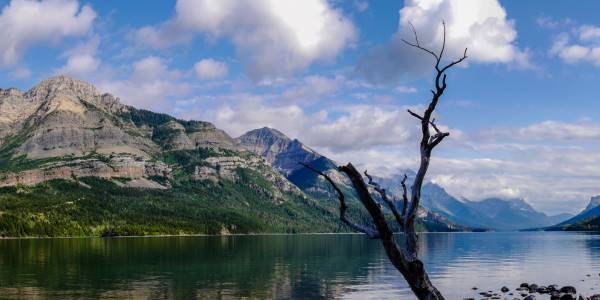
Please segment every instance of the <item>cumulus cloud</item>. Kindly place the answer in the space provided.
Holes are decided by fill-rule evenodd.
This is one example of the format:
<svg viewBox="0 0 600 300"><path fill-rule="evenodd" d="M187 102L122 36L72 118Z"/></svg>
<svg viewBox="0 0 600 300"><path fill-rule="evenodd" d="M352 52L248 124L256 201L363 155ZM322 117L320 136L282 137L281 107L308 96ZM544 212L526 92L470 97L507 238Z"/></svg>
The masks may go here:
<svg viewBox="0 0 600 300"><path fill-rule="evenodd" d="M223 129L233 136L238 136L250 130L267 126L275 128L285 133L291 137L299 137L307 126L313 123L318 123L322 121L326 118L326 113L322 112L318 112L311 114L306 113L304 109L297 104L277 105L269 104L265 96L246 93L233 93L231 94L221 95L192 101L192 103L180 103L178 112L181 117L189 119L197 119L206 120L214 123L218 127ZM209 109L206 109L207 106L213 106Z"/></svg>
<svg viewBox="0 0 600 300"><path fill-rule="evenodd" d="M548 120L519 128L493 128L481 131L476 134L476 138L480 140L493 140L544 141L558 141L581 140L595 140L600 141L600 124L591 122L580 122L572 123Z"/></svg>
<svg viewBox="0 0 600 300"><path fill-rule="evenodd" d="M403 43L402 38L413 39L413 34L410 29L409 22L413 24L419 36L419 40L422 45L430 49L439 49L442 40L443 30L440 20L445 20L447 30L445 55L449 58L456 58L462 56L465 47L469 48L468 54L470 63L502 63L523 68L531 68L528 52L520 49L515 45L517 34L513 20L508 19L505 10L497 0L436 0L432 1L420 0L409 0L401 10L398 30L387 44L375 47L358 62L357 71L368 79L377 82L394 81L406 76L422 73L431 68L433 58Z"/></svg>
<svg viewBox="0 0 600 300"><path fill-rule="evenodd" d="M80 6L77 0L46 0L42 1L24 0L13 0L3 8L0 17L0 35L3 39L0 43L0 65L10 65L16 63L30 47L41 44L56 44L65 38L84 35L89 31L96 16L95 12L89 5Z"/></svg>
<svg viewBox="0 0 600 300"><path fill-rule="evenodd" d="M208 39L228 38L235 45L238 55L245 66L246 72L251 79L258 81L268 78L289 75L297 71L305 69L313 63L319 61L330 61L356 40L356 29L350 20L344 16L340 10L334 8L325 0L292 1L270 0L243 1L227 0L220 1L200 0L177 0L175 17L160 25L141 28L136 34L138 40L147 45L158 48L162 48L188 42L197 34L202 34Z"/></svg>
<svg viewBox="0 0 600 300"><path fill-rule="evenodd" d="M574 28L569 32L562 33L557 36L550 50L550 55L558 57L565 62L570 64L585 63L591 63L597 66L600 66L600 27L589 25L585 25Z"/></svg>
<svg viewBox="0 0 600 300"><path fill-rule="evenodd" d="M122 102L136 107L166 112L170 112L171 105L169 105L169 101L174 97L180 97L185 95L190 92L190 87L186 82L181 80L183 76L180 71L169 69L165 61L159 57L149 56L135 62L132 66L132 71L130 76L125 79L100 79L98 84L101 90L112 93L120 98Z"/></svg>
<svg viewBox="0 0 600 300"><path fill-rule="evenodd" d="M495 155L506 157L501 159L453 158L436 157L432 159L431 179L446 188L450 194L474 200L479 200L489 197L518 198L524 198L535 207L551 213L565 212L565 203L569 203L568 211L574 213L585 206L590 196L600 193L596 180L600 175L600 158L598 154L598 147L584 150L571 148L542 146L500 151L496 150Z"/></svg>
<svg viewBox="0 0 600 300"><path fill-rule="evenodd" d="M98 70L101 63L101 61L96 55L100 40L98 36L94 36L87 41L78 45L72 49L65 52L63 56L67 58L67 61L65 65L55 71L56 73L78 77L84 77Z"/></svg>
<svg viewBox="0 0 600 300"><path fill-rule="evenodd" d="M202 105L197 102L180 108L179 113L183 118L200 119L210 121L234 136L240 135L247 131L265 126L277 128L291 137L296 137L311 146L339 153L352 151L367 150L378 147L402 145L415 139L419 131L419 123L406 112L407 107L362 105L346 105L342 107L316 111L308 110L296 104L279 103L251 94L244 93L219 96L212 99L204 99ZM453 138L458 138L462 135L459 130L453 130ZM210 106L209 102L217 105L213 109L198 108ZM446 126L440 125L441 130L448 130Z"/></svg>
<svg viewBox="0 0 600 300"><path fill-rule="evenodd" d="M311 75L305 77L297 84L289 88L282 93L282 98L289 101L301 101L305 103L312 102L319 100L322 96L335 94L344 82L344 78L340 76L330 77L319 75Z"/></svg>
<svg viewBox="0 0 600 300"><path fill-rule="evenodd" d="M197 78L201 80L208 80L221 79L225 77L228 72L228 68L226 63L212 59L202 59L194 65L194 69L196 73Z"/></svg>
<svg viewBox="0 0 600 300"><path fill-rule="evenodd" d="M341 152L351 150L366 149L384 145L396 145L405 143L412 137L414 137L417 130L417 124L404 109L386 110L377 107L367 106L352 106L347 108L345 113L338 118L319 124L315 124L306 129L305 139L311 146L328 148L334 151Z"/></svg>

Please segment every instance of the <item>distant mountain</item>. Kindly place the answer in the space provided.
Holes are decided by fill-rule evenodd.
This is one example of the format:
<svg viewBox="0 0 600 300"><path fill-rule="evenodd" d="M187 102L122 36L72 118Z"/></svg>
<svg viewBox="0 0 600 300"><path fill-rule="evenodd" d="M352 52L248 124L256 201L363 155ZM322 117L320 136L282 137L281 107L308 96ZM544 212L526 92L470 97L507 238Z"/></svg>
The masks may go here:
<svg viewBox="0 0 600 300"><path fill-rule="evenodd" d="M318 199L329 201L337 197L331 185L320 176L312 171L302 166L300 162L308 164L317 169L328 174L345 193L350 205L354 207L353 211L361 211L360 204L348 179L337 170L337 163L309 148L297 139L291 139L275 129L265 127L250 131L237 138L239 146L262 156L272 163L274 167L282 172L287 178L304 192ZM465 226L451 221L431 210L421 206L419 213L420 220L428 230L442 231L455 230L468 230ZM397 192L400 184L401 177L392 177L384 178L376 177L377 181L384 186L390 186ZM409 175L414 178L414 172L409 170ZM357 216L361 219L366 216ZM379 196L375 193L375 197Z"/></svg>
<svg viewBox="0 0 600 300"><path fill-rule="evenodd" d="M600 216L595 216L582 221L576 222L576 223L565 226L564 230L569 231L589 231L600 232Z"/></svg>
<svg viewBox="0 0 600 300"><path fill-rule="evenodd" d="M554 219L541 212L536 211L526 202L522 199L508 199L490 198L480 201L469 201L468 204L473 208L489 219L489 226L494 228L506 230L514 230L521 229L536 228L548 226L554 222Z"/></svg>
<svg viewBox="0 0 600 300"><path fill-rule="evenodd" d="M284 173L288 174L302 167L299 163L307 163L316 160L322 156L296 139L291 139L276 129L265 127L250 131L237 138L236 141L243 147L263 157L275 167Z"/></svg>
<svg viewBox="0 0 600 300"><path fill-rule="evenodd" d="M600 196L593 196L587 206L582 212L583 213L587 212L591 210L600 206Z"/></svg>
<svg viewBox="0 0 600 300"><path fill-rule="evenodd" d="M575 216L565 221L559 223L551 227L554 229L559 228L563 228L570 225L583 221L587 220L591 218L600 216L600 196L595 196L590 199L590 201L588 205L582 212Z"/></svg>
<svg viewBox="0 0 600 300"><path fill-rule="evenodd" d="M548 216L551 221L551 224L556 224L562 222L571 218L575 216L574 214L566 213L559 213L561 214L551 215L553 216Z"/></svg>
<svg viewBox="0 0 600 300"><path fill-rule="evenodd" d="M307 193L319 198L329 198L336 197L333 188L317 174L310 170L303 167L300 163L308 164L317 169L326 173L337 181L338 184L347 190L351 190L349 184L341 174L337 170L337 164L331 160L319 154L305 145L297 139L292 139L274 128L263 127L263 128L252 130L235 139L240 147L263 157L292 182L301 189Z"/></svg>
<svg viewBox="0 0 600 300"><path fill-rule="evenodd" d="M569 218L569 215L548 216L534 209L522 199L504 200L506 199L493 198L477 201L460 200L450 194L442 187L436 184L430 182L423 185L421 205L435 213L440 215L455 223L475 228L484 228L500 230L512 230L543 227L556 224L556 220L564 220ZM403 174L398 174L386 179L378 179L385 188L394 193L397 197L401 197L402 189L400 184ZM414 171L408 170L404 172L408 175L407 185L411 187Z"/></svg>
<svg viewBox="0 0 600 300"><path fill-rule="evenodd" d="M456 223L467 226L479 228L495 228L495 224L491 224L490 219L484 214L475 209L466 202L461 201L447 193L441 186L433 183L428 183L423 186L422 195L422 205L443 216Z"/></svg>

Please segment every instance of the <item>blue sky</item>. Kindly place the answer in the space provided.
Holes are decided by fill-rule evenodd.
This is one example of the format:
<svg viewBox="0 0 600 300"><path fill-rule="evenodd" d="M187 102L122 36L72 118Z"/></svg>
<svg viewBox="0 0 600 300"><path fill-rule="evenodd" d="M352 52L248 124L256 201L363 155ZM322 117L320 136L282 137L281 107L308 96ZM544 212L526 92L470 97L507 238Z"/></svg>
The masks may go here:
<svg viewBox="0 0 600 300"><path fill-rule="evenodd" d="M1 0L0 78L2 87L15 87L25 90L51 75L64 74L94 83L102 90L117 95L123 103L172 114L182 118L208 120L236 137L249 129L265 126L274 127L344 164L348 160L387 176L417 166L418 125L405 112L407 108L421 109L428 100L431 86L431 58L405 46L399 38L412 38L407 22L414 23L423 44L436 50L439 46L442 19L446 20L448 32L448 59L461 55L463 47L469 47L467 63L450 71L448 89L440 105L437 118L452 134L436 152L429 179L442 184L452 195L477 200L487 197L525 198L533 206L549 213L583 209L590 196L600 193L600 103L596 90L600 61L600 24L595 13L600 7L598 1L573 1L419 0L409 1L321 0L299 1L215 1L193 0L165 1Z"/></svg>

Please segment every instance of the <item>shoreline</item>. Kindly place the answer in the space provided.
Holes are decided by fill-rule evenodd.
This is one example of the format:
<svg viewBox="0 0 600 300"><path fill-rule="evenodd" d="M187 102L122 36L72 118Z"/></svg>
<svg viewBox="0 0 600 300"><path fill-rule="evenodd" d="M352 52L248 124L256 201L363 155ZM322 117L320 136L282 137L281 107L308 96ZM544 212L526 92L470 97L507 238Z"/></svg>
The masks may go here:
<svg viewBox="0 0 600 300"><path fill-rule="evenodd" d="M313 233L246 233L224 234L194 234L172 235L168 234L154 235L142 235L120 236L112 236L108 237L98 236L67 236L45 237L28 236L24 237L0 237L0 240L26 240L59 239L90 239L95 238L104 239L127 238L153 238L176 237L217 237L240 236L292 236L315 235L363 235L362 233L352 232L315 232ZM497 231L475 232L466 231L450 232L439 231L437 232L419 232L418 235L427 234L478 234L501 233L509 233L513 234L515 233L530 234L535 232L540 233L556 232L571 233L600 234L600 232L590 231ZM403 233L394 233L398 235Z"/></svg>

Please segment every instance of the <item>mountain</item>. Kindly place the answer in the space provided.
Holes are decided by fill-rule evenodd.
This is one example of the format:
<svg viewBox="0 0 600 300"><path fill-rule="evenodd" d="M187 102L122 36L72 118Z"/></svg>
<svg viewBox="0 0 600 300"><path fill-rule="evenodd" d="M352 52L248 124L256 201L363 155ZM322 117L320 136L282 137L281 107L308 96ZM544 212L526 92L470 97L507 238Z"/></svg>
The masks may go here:
<svg viewBox="0 0 600 300"><path fill-rule="evenodd" d="M260 129L252 130L237 138L238 143L248 150L253 152L265 158L266 160L283 173L288 174L298 169L303 168L300 163L309 163L323 156L306 146L296 139L292 140L278 130L266 127Z"/></svg>
<svg viewBox="0 0 600 300"><path fill-rule="evenodd" d="M273 164L275 168L279 170L293 183L308 195L323 201L330 201L337 196L331 185L320 176L312 171L303 167L300 163L308 164L314 168L326 173L331 177L345 194L352 211L363 211L359 202L349 181L344 175L337 171L337 163L309 148L297 139L291 139L284 134L274 129L265 127L247 132L236 139L242 147L262 156ZM427 230L443 231L470 230L467 226L460 225L425 207L421 207L418 214L421 221ZM401 177L374 177L378 183L385 187L392 187L396 192L401 181ZM368 216L358 214L357 218L368 219ZM410 175L414 178L414 172L410 171ZM373 191L375 198L380 196Z"/></svg>
<svg viewBox="0 0 600 300"><path fill-rule="evenodd" d="M465 200L459 200L449 194L439 185L430 182L423 185L420 213L424 218L447 224L451 227L464 227L486 229L509 230L543 227L555 224L557 220L564 220L570 217L565 215L549 216L535 210L523 200L519 199L509 200L494 198L478 202ZM301 190L314 198L328 200L336 197L335 193L329 184L312 171L302 167L299 163L306 163L321 171L328 173L340 187L355 202L359 200L353 195L353 190L346 178L335 169L338 164L306 146L297 139L291 139L284 134L274 129L265 127L247 132L236 139L241 147L262 156ZM398 198L402 197L401 181L406 173L408 187L414 179L415 172L411 170L404 170L393 175L384 177L373 176L375 180L390 193Z"/></svg>
<svg viewBox="0 0 600 300"><path fill-rule="evenodd" d="M571 218L575 216L574 215L569 213L562 213L558 214L549 216L548 217L551 223L552 224L556 224L562 222Z"/></svg>
<svg viewBox="0 0 600 300"><path fill-rule="evenodd" d="M468 201L470 206L489 219L488 223L490 227L505 230L512 230L534 228L544 227L552 224L553 220L543 213L535 210L526 202L522 199L509 199L489 198L481 201Z"/></svg>
<svg viewBox="0 0 600 300"><path fill-rule="evenodd" d="M600 232L600 216L595 216L582 221L581 221L565 226L564 230L569 231L591 231Z"/></svg>
<svg viewBox="0 0 600 300"><path fill-rule="evenodd" d="M595 196L591 197L590 201L587 206L582 212L583 213L585 213L594 209L600 206L600 196Z"/></svg>
<svg viewBox="0 0 600 300"><path fill-rule="evenodd" d="M496 228L487 216L469 205L469 203L461 201L447 193L441 186L433 183L427 183L423 186L422 193L422 205L443 216L456 223L471 227L482 228Z"/></svg>
<svg viewBox="0 0 600 300"><path fill-rule="evenodd" d="M335 192L328 183L324 181L322 177L310 170L302 166L301 163L308 164L317 169L326 173L335 180L340 185L342 189L348 191L352 190L349 181L337 171L337 164L331 160L311 149L297 139L291 139L276 129L266 127L258 129L252 130L237 138L240 147L263 157L300 189L316 198L329 199L337 197Z"/></svg>
<svg viewBox="0 0 600 300"><path fill-rule="evenodd" d="M550 229L555 230L555 229L564 228L571 225L596 217L600 216L600 196L591 197L590 201L586 208L582 212L571 218L565 221L559 223L551 227Z"/></svg>
<svg viewBox="0 0 600 300"><path fill-rule="evenodd" d="M310 163L326 171L348 191L349 216L364 222L369 220L352 194L345 178L335 168L335 164L296 140L290 140L277 130L265 128L254 131L235 139L209 122L180 120L171 116L125 105L112 95L100 92L91 84L63 76L56 76L43 81L27 91L0 88L0 236L96 236L173 234L216 234L245 233L346 232L350 230L339 221L338 203L330 186L319 177L298 165L298 161ZM419 230L462 230L429 212L420 211Z"/></svg>
<svg viewBox="0 0 600 300"><path fill-rule="evenodd" d="M124 105L113 95L99 93L93 85L63 76L48 78L25 92L13 88L0 90L0 236L45 236L179 234L220 233L346 231L339 223L336 204L315 200L304 193L271 166L267 160L241 148L236 140L209 122L180 120L170 116Z"/></svg>
<svg viewBox="0 0 600 300"><path fill-rule="evenodd" d="M556 223L557 220L564 220L569 218L569 215L548 216L534 209L522 199L518 199L508 200L496 198L492 198L481 201L460 200L449 194L443 187L431 182L423 184L421 205L454 223L474 228L505 230L510 230L545 227ZM398 197L401 197L402 189L400 184L405 172L408 176L407 183L409 187L414 177L414 171L407 170L398 174L392 176L386 179L378 179L383 186Z"/></svg>

